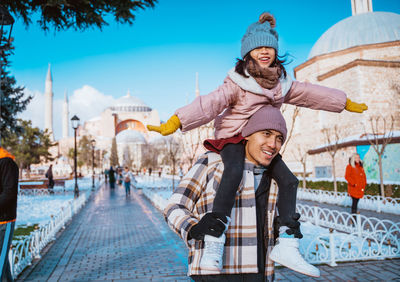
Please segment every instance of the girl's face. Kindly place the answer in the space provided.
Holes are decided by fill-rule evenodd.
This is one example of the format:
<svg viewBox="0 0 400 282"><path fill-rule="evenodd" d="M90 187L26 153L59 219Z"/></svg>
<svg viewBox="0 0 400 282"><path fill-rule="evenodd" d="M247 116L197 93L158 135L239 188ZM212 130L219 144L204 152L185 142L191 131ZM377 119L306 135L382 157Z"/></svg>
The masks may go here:
<svg viewBox="0 0 400 282"><path fill-rule="evenodd" d="M354 159L356 163L360 163L360 157L357 153L357 156L356 154Z"/></svg>
<svg viewBox="0 0 400 282"><path fill-rule="evenodd" d="M275 59L276 53L274 48L268 47L260 47L255 49L254 49L250 52L250 56L263 68L267 68L271 66Z"/></svg>

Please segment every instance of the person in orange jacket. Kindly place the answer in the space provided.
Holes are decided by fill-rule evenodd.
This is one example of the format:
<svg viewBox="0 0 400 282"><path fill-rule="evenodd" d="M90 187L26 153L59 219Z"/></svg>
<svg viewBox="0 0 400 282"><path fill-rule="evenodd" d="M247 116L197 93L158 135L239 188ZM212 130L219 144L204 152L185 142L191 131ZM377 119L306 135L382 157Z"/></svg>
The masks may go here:
<svg viewBox="0 0 400 282"><path fill-rule="evenodd" d="M18 181L18 174L19 170L17 165L14 160L14 156L12 155L0 146L0 281L8 281L6 282L14 281L11 272L10 263L9 265L8 255L12 239L15 225L17 205Z"/></svg>
<svg viewBox="0 0 400 282"><path fill-rule="evenodd" d="M357 213L357 206L359 201L364 195L366 183L366 175L363 166L362 162L359 155L355 153L349 159L349 163L346 168L345 178L348 183L348 192L352 199L352 204L351 213Z"/></svg>

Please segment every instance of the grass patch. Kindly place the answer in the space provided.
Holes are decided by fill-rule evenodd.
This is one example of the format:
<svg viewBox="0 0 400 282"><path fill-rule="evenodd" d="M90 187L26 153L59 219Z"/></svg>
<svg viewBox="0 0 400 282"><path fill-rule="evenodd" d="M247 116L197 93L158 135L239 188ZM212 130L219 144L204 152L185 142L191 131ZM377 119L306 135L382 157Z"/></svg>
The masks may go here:
<svg viewBox="0 0 400 282"><path fill-rule="evenodd" d="M39 224L33 224L35 225L27 226L20 226L14 230L14 235L13 239L17 239L18 241L18 237L25 236L29 235L29 234L35 230L35 228L39 226Z"/></svg>

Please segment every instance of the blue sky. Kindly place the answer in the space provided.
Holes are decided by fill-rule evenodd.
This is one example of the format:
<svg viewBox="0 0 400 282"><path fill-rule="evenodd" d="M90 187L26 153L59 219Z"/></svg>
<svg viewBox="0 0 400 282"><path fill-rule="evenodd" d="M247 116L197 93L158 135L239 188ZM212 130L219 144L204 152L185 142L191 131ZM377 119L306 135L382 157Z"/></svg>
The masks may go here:
<svg viewBox="0 0 400 282"><path fill-rule="evenodd" d="M110 25L101 30L91 29L82 32L73 30L44 33L34 21L27 29L17 17L13 32L15 53L12 57L11 71L16 78L18 84L26 87L27 93L34 94L36 100L21 117L32 119L36 126L43 127L43 100L41 96L44 91L44 85L48 64L51 63L55 104L55 118L54 123L55 133L59 138L61 123L59 114L65 90L71 99L70 115L76 114L84 120L95 116L114 99L125 95L128 90L151 107L158 110L161 118L165 120L179 107L184 105L193 99L195 88L195 73L199 72L200 94L207 94L221 84L228 70L233 67L240 54L240 41L249 24L255 22L262 11L269 11L276 17L280 48L279 54L287 52L292 55L293 62L286 67L291 75L294 67L306 61L309 51L324 31L339 21L351 15L351 0L304 0L268 1L248 0L244 1L230 0L207 0L197 1L160 0L154 9L148 9L139 12L133 26L113 23L111 17L109 21ZM373 0L373 11L387 11L400 13L400 0Z"/></svg>

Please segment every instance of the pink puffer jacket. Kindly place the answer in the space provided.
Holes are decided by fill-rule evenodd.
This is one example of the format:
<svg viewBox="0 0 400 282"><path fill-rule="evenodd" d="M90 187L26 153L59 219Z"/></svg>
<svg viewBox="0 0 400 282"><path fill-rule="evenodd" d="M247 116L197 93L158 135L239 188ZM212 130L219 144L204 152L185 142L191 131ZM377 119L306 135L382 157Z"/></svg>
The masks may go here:
<svg viewBox="0 0 400 282"><path fill-rule="evenodd" d="M175 113L180 119L182 127L182 132L188 131L207 123L215 119L214 125L215 129L215 138L218 139L232 137L241 132L242 128L247 124L248 118L264 105L270 104L279 108L285 103L317 110L323 110L333 112L340 112L344 109L347 97L345 93L340 90L303 82L292 81L289 74L286 79L282 78L278 84L272 89L268 90L258 85L252 77L245 78L236 73L231 70L221 86L207 95L199 96L190 104L178 109Z"/></svg>

